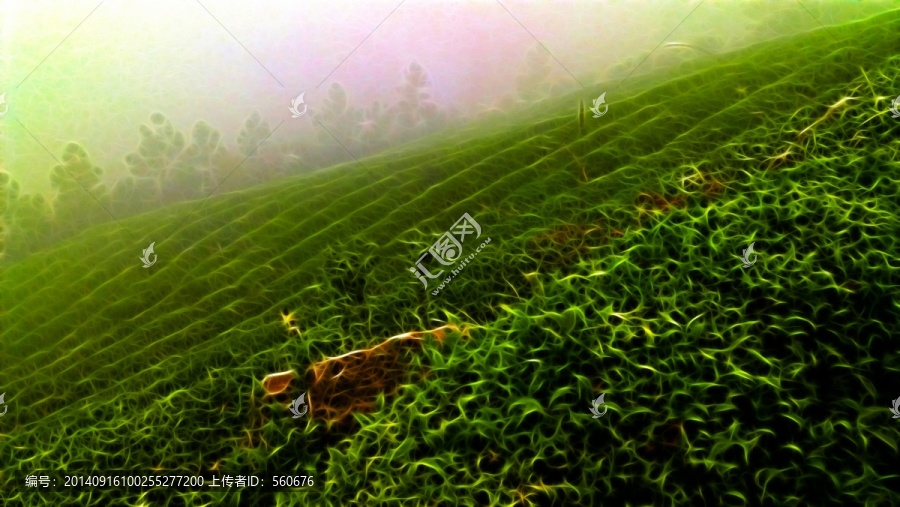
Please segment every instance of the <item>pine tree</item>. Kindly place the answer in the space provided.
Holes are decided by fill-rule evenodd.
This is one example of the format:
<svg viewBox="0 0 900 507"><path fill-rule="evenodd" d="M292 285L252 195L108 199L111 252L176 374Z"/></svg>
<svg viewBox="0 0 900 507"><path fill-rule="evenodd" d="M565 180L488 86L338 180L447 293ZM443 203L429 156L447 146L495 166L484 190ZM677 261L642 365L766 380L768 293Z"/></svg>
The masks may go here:
<svg viewBox="0 0 900 507"><path fill-rule="evenodd" d="M349 96L344 87L339 83L332 83L325 98L315 114L315 119L321 125L317 125L317 138L325 153L324 164L331 164L350 159L351 155L347 151L358 157L362 141L364 111L352 106Z"/></svg>
<svg viewBox="0 0 900 507"><path fill-rule="evenodd" d="M107 219L108 197L105 186L101 183L102 169L93 165L87 152L82 146L73 142L66 145L62 154L62 164L55 166L50 174L51 186L56 192L52 202L54 221L54 236L58 239L76 232Z"/></svg>
<svg viewBox="0 0 900 507"><path fill-rule="evenodd" d="M141 138L137 151L129 154L125 158L130 176L119 180L114 189L114 201L117 209L124 208L133 212L144 211L154 204L158 205L175 199L165 195L165 191L172 187L167 183L174 165L185 146L184 137L163 114L157 112L151 115L151 126L143 125L139 129Z"/></svg>
<svg viewBox="0 0 900 507"><path fill-rule="evenodd" d="M204 121L197 121L191 131L191 142L183 151L174 165L167 182L169 188L165 191L167 195L171 196L178 200L184 200L203 197L214 188L217 182L215 173L216 164L223 153L220 144L221 135L219 131Z"/></svg>
<svg viewBox="0 0 900 507"><path fill-rule="evenodd" d="M417 136L435 131L444 126L446 116L431 99L431 80L426 70L414 60L404 72L404 83L396 88L401 99L391 108L395 118L395 140L400 141L405 141Z"/></svg>
<svg viewBox="0 0 900 507"><path fill-rule="evenodd" d="M240 153L245 157L260 156L260 147L264 140L271 134L271 130L267 121L264 120L258 112L254 111L246 121L237 138L237 142Z"/></svg>
<svg viewBox="0 0 900 507"><path fill-rule="evenodd" d="M12 213L11 227L12 232L8 237L9 252L16 258L21 258L50 245L51 208L42 194L24 194L16 200L16 205Z"/></svg>
<svg viewBox="0 0 900 507"><path fill-rule="evenodd" d="M237 164L230 164L217 168L216 180L222 191L237 189L248 185L267 181L273 178L279 170L279 164L272 155L271 145L268 139L272 132L268 123L258 112L254 111L245 122L237 138L237 144L242 160L238 161L239 167L236 171Z"/></svg>

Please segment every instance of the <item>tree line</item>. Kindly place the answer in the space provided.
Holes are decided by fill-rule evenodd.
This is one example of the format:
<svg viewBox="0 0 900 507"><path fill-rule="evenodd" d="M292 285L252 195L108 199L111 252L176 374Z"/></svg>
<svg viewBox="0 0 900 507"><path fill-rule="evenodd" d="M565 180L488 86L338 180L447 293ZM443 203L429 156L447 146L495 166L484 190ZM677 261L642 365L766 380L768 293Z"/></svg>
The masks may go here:
<svg viewBox="0 0 900 507"><path fill-rule="evenodd" d="M75 142L65 145L58 163L50 172L51 191L48 198L42 193L21 193L17 182L0 168L0 256L20 258L101 223L149 211L168 204L202 198L214 191L225 192L243 188L307 170L321 168L363 157L460 123L462 115L454 108L442 108L434 101L430 76L420 64L413 62L404 70L402 82L395 88L395 101L391 104L375 102L366 107L355 106L342 84L333 83L322 101L312 112L316 133L286 144L264 142L272 132L269 123L256 111L248 117L236 137L236 147L225 146L219 130L202 120L195 123L187 135L179 131L163 113L155 112L139 130L139 141L135 150L124 157L124 171L111 186L104 181L104 171L93 163L86 148ZM545 84L549 73L549 56L534 47L526 56L516 86L521 100L534 101L552 92Z"/></svg>

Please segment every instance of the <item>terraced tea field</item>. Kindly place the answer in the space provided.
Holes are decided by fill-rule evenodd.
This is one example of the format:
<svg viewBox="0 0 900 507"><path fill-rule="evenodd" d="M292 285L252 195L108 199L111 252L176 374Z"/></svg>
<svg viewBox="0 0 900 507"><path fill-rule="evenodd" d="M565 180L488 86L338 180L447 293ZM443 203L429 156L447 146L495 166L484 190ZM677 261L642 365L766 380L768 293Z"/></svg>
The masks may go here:
<svg viewBox="0 0 900 507"><path fill-rule="evenodd" d="M9 481L30 470L168 470L174 473L280 471L315 476L315 485L295 491L230 494L155 489L140 493L103 489L38 493L4 487L4 505L64 504L283 505L747 505L898 505L895 464L900 428L887 409L900 371L900 356L893 338L900 313L900 121L890 115L891 98L900 92L900 10L869 19L757 45L632 78L607 96L609 113L579 122L580 93L544 103L517 118L440 135L358 162L189 203L97 226L52 248L2 267L1 389L11 409L0 421L0 480ZM491 240L436 297L409 269L466 212L481 226L481 235L462 244L466 257L489 236ZM275 395L264 377L292 369L297 375ZM309 414L292 419L289 403L304 392L309 396ZM159 262L144 270L137 254L153 241ZM759 262L744 269L739 256L753 241ZM592 419L590 401L605 393L606 416ZM591 85L594 96L618 83Z"/></svg>

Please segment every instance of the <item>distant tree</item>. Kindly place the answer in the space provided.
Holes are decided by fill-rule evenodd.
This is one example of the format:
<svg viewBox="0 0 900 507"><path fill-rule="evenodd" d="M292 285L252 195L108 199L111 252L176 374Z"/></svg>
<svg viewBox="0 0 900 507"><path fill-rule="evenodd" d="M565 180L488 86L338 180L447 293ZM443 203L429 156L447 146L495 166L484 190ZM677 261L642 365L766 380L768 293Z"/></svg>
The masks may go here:
<svg viewBox="0 0 900 507"><path fill-rule="evenodd" d="M217 165L223 159L223 150L220 146L221 135L219 131L204 121L197 121L192 129L190 142L171 166L163 191L167 197L180 201L204 197L214 188L217 182L217 177L225 177L221 174L225 168Z"/></svg>
<svg viewBox="0 0 900 507"><path fill-rule="evenodd" d="M379 101L375 101L364 113L364 121L360 124L359 141L362 152L366 154L380 151L387 147L390 141L390 136L393 126L394 118L390 113L389 109L384 107Z"/></svg>
<svg viewBox="0 0 900 507"><path fill-rule="evenodd" d="M414 60L404 72L404 82L396 88L400 100L393 106L392 111L395 116L396 134L397 140L405 141L422 134L430 133L441 128L446 120L446 116L431 99L431 81L427 71Z"/></svg>
<svg viewBox="0 0 900 507"><path fill-rule="evenodd" d="M245 122L237 138L238 150L242 158L235 164L228 164L220 169L217 179L220 184L228 176L228 183L219 190L241 188L251 184L271 180L281 173L281 161L272 147L272 143L268 138L272 132L268 123L259 113L254 111ZM238 166L237 172L233 170Z"/></svg>
<svg viewBox="0 0 900 507"><path fill-rule="evenodd" d="M9 250L16 258L20 258L44 248L50 244L51 209L45 197L40 194L24 194L16 200L16 205L13 210L11 224L12 233L8 237Z"/></svg>
<svg viewBox="0 0 900 507"><path fill-rule="evenodd" d="M151 210L156 205L161 204L161 192L157 178L146 176L138 176L133 173L122 176L114 183L111 193L111 210L115 216L126 216ZM134 161L132 155L128 155L125 163L131 166Z"/></svg>
<svg viewBox="0 0 900 507"><path fill-rule="evenodd" d="M152 114L150 118L152 126L142 125L139 130L141 137L137 151L126 155L125 160L130 175L119 180L113 190L113 208L130 213L145 211L155 205L160 205L171 200L164 193L164 189L171 188L166 182L175 163L185 146L184 137L163 114L158 112Z"/></svg>
<svg viewBox="0 0 900 507"><path fill-rule="evenodd" d="M65 146L61 158L62 164L55 166L50 174L51 186L56 192L52 204L54 220L54 236L58 239L79 231L89 226L107 219L106 209L109 205L109 198L105 185L101 184L102 173L101 169L93 165L86 150L77 143L71 142Z"/></svg>
<svg viewBox="0 0 900 507"><path fill-rule="evenodd" d="M314 118L317 122L316 129L316 136L323 151L324 158L322 162L327 165L350 159L350 152L355 156L359 156L360 139L363 119L363 112L359 109L352 106L348 94L343 86L339 83L332 83L328 90L327 94L314 114Z"/></svg>
<svg viewBox="0 0 900 507"><path fill-rule="evenodd" d="M179 155L185 147L185 138L162 113L157 112L151 115L152 128L145 125L140 126L141 139L137 153L138 157L138 162L133 173L140 176L147 175L165 179L169 170Z"/></svg>
<svg viewBox="0 0 900 507"><path fill-rule="evenodd" d="M258 148L271 133L268 122L264 120L258 112L254 111L245 122L237 138L237 142L240 153L247 158L254 155L259 156Z"/></svg>
<svg viewBox="0 0 900 507"><path fill-rule="evenodd" d="M51 209L45 197L39 194L20 194L19 184L0 168L0 224L2 228L0 235L0 257L18 259L45 247L50 244Z"/></svg>

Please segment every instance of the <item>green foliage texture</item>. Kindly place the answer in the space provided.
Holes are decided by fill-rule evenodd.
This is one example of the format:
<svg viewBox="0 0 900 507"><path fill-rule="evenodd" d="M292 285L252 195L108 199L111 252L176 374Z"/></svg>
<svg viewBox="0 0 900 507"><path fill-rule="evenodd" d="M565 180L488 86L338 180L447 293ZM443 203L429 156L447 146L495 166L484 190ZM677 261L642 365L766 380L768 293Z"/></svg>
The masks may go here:
<svg viewBox="0 0 900 507"><path fill-rule="evenodd" d="M585 93L545 101L504 129L484 126L426 139L398 150L322 171L211 198L195 212L191 201L122 220L137 242L112 221L3 268L0 389L11 409L0 421L0 481L19 481L29 470L56 470L282 471L315 476L315 486L290 492L238 493L96 489L41 494L6 485L3 505L65 504L278 505L826 505L898 505L896 457L900 427L887 410L900 374L897 346L900 216L900 119L890 118L890 99L900 92L900 13L893 11L858 22L765 43L725 55L694 59L666 71L635 75L607 96L610 112L579 127L577 108ZM427 337L409 364L409 378L393 393L384 393L347 428L330 427L316 418L292 419L285 406L264 401L260 380L269 373L296 369L295 395L305 391L303 373L316 361L376 345L390 336L449 324L461 329L440 341ZM478 221L490 244L436 297L407 270L465 211ZM143 270L137 254L155 240L159 262ZM744 270L738 256L753 241L759 262ZM610 410L593 420L588 408L601 392ZM589 92L595 96L616 84L606 83Z"/></svg>

